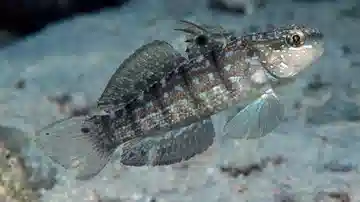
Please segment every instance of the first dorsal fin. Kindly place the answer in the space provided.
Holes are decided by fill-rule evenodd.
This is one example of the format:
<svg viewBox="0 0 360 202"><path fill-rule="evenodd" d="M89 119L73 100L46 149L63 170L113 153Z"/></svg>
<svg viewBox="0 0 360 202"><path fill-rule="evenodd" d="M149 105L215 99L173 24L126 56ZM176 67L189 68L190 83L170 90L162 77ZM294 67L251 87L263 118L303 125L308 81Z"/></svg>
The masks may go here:
<svg viewBox="0 0 360 202"><path fill-rule="evenodd" d="M121 106L128 103L142 92L149 86L155 82L158 81L170 72L182 62L186 59L168 43L164 41L156 40L144 45L139 48L122 63L112 76L99 99L97 103L99 108L112 108L115 106Z"/></svg>

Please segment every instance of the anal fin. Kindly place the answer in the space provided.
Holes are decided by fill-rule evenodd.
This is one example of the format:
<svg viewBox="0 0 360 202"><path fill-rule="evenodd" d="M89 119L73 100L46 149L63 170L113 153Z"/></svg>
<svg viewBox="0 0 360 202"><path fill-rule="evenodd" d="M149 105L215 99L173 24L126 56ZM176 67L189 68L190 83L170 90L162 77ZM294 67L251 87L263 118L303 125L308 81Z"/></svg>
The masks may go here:
<svg viewBox="0 0 360 202"><path fill-rule="evenodd" d="M202 153L208 149L213 143L215 134L211 120L206 120L200 122L194 123L188 126L161 135L144 138L138 138L125 143L122 148L123 154L122 152L121 160L122 164L130 166L141 166L148 165L153 166L168 165L180 162L191 158L198 154Z"/></svg>

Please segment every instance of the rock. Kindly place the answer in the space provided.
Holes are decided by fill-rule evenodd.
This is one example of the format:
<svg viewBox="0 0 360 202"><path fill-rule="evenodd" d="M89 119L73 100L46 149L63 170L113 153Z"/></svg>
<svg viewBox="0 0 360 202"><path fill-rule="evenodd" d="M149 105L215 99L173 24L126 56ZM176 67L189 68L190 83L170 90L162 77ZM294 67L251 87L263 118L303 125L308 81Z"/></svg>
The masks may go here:
<svg viewBox="0 0 360 202"><path fill-rule="evenodd" d="M170 17L177 20L183 19L185 15L186 16L190 16L193 13L197 11L195 10L204 6L203 0L196 1L190 0L180 0L182 1L174 0L162 0L157 4L163 6L164 14L168 19Z"/></svg>
<svg viewBox="0 0 360 202"><path fill-rule="evenodd" d="M18 89L24 89L26 86L26 81L23 79L19 79L14 85L15 88Z"/></svg>
<svg viewBox="0 0 360 202"><path fill-rule="evenodd" d="M38 31L50 23L64 19L80 13L85 13L97 11L103 8L109 7L120 6L129 0L91 0L87 1L83 0L67 0L63 1L53 0L49 0L45 1L41 0L5 0L0 2L0 30L6 30L17 35L26 35Z"/></svg>
<svg viewBox="0 0 360 202"><path fill-rule="evenodd" d="M280 184L275 192L273 196L274 198L274 202L294 202L298 201L297 198L296 194L295 194L290 185L284 184Z"/></svg>
<svg viewBox="0 0 360 202"><path fill-rule="evenodd" d="M18 129L10 127L4 126L0 126L0 142L6 144L7 149L11 150L11 151L19 153L25 150L29 147L29 139L26 134L22 131Z"/></svg>
<svg viewBox="0 0 360 202"><path fill-rule="evenodd" d="M316 202L350 202L351 200L349 194L350 193L344 192L319 192L316 196L314 200Z"/></svg>
<svg viewBox="0 0 360 202"><path fill-rule="evenodd" d="M350 163L342 163L336 160L335 160L328 162L323 165L324 169L329 171L332 172L349 172L353 171L357 169L357 166Z"/></svg>
<svg viewBox="0 0 360 202"><path fill-rule="evenodd" d="M209 0L208 2L208 6L213 9L215 9L223 11L239 13L244 14L248 14L252 13L255 9L261 7L265 5L265 1L263 0Z"/></svg>
<svg viewBox="0 0 360 202"><path fill-rule="evenodd" d="M43 167L35 165L37 162L32 161L26 154L28 154L30 150L30 138L27 137L25 133L18 129L2 126L0 128L0 189L3 194L15 200L22 201L36 201L39 197L39 189L51 189L54 185L56 181L55 178L57 174L57 170L55 168L51 168L47 171L43 172ZM46 172L45 177L43 174ZM1 200L1 193L0 198Z"/></svg>
<svg viewBox="0 0 360 202"><path fill-rule="evenodd" d="M341 48L343 52L344 55L347 55L352 53L352 52L351 48L347 45L342 45Z"/></svg>
<svg viewBox="0 0 360 202"><path fill-rule="evenodd" d="M332 95L329 100L327 100L323 106L319 106L311 107L307 108L306 113L306 119L307 123L312 124L323 124L340 121L358 121L360 118L360 109L358 104L354 102L341 99L341 97L334 95Z"/></svg>
<svg viewBox="0 0 360 202"><path fill-rule="evenodd" d="M322 75L317 74L316 73L308 83L306 87L303 92L304 94L305 95L311 92L318 91L331 85L330 83L323 82L321 76Z"/></svg>
<svg viewBox="0 0 360 202"><path fill-rule="evenodd" d="M360 18L360 3L356 2L355 5L354 5L351 7L340 11L340 15L343 16L351 18Z"/></svg>
<svg viewBox="0 0 360 202"><path fill-rule="evenodd" d="M324 2L328 1L329 2L333 2L337 0L293 0L294 2L298 2L311 3Z"/></svg>
<svg viewBox="0 0 360 202"><path fill-rule="evenodd" d="M1 48L10 44L12 44L10 43L18 38L13 34L6 30L0 30L0 48Z"/></svg>
<svg viewBox="0 0 360 202"><path fill-rule="evenodd" d="M240 167L234 167L230 166L226 167L224 166L220 166L220 171L224 173L226 173L230 176L236 178L241 175L246 176L248 176L254 172L260 172L264 170L267 166L267 165L272 164L273 166L277 166L284 163L287 160L282 156L276 156L274 157L266 157L262 159L261 160L261 161L257 163L253 163L246 166Z"/></svg>
<svg viewBox="0 0 360 202"><path fill-rule="evenodd" d="M38 201L40 196L38 192L32 188L28 180L30 176L31 171L26 167L24 161L22 157L6 148L5 144L2 144L0 147L0 199L6 199L6 201L32 202Z"/></svg>
<svg viewBox="0 0 360 202"><path fill-rule="evenodd" d="M350 192L351 194L351 189L350 185L345 182L341 180L330 180L328 184L326 185L322 185L318 186L315 190L314 202L349 202L351 201Z"/></svg>

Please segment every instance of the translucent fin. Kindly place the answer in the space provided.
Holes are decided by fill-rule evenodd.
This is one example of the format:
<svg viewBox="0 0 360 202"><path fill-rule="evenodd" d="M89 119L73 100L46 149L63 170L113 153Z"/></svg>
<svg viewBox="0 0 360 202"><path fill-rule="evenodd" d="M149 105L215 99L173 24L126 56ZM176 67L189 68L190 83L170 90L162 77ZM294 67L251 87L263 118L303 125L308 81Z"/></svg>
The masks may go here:
<svg viewBox="0 0 360 202"><path fill-rule="evenodd" d="M180 31L185 32L185 33L193 35L207 34L213 37L224 37L235 36L235 33L232 31L227 30L222 27L219 25L215 26L206 24L196 24L196 23L185 20L181 20L178 22L182 24L186 27L182 28L176 28L173 30Z"/></svg>
<svg viewBox="0 0 360 202"><path fill-rule="evenodd" d="M228 43L236 38L235 33L227 30L220 26L212 26L205 24L200 25L190 21L180 20L179 23L183 24L183 28L177 28L174 30L185 33L185 41L187 44L185 52L186 52L189 60L198 58L199 54L206 56L211 52L220 49L222 50ZM208 39L206 48L198 44L197 40L199 36L204 36Z"/></svg>
<svg viewBox="0 0 360 202"><path fill-rule="evenodd" d="M86 180L91 178L100 172L107 163L111 155L117 147L115 146L109 137L108 131L105 123L108 119L107 116L93 116L89 118L82 116L73 117L62 119L47 126L36 132L35 143L47 155L55 162L63 166L63 167L76 173L76 178L80 180ZM94 124L95 119L98 119L98 124Z"/></svg>
<svg viewBox="0 0 360 202"><path fill-rule="evenodd" d="M277 97L274 93L272 89L270 89L264 94L259 98L252 103L247 106L239 112L234 116L228 120L224 127L224 135L228 137L235 138L243 138L250 139L262 137L269 133L273 130L280 124L284 117L284 106L280 102Z"/></svg>
<svg viewBox="0 0 360 202"><path fill-rule="evenodd" d="M187 160L207 150L213 143L215 134L211 120L206 120L201 122L195 123L181 129L174 131L155 137L140 138L129 141L122 148L123 152L121 157L121 161L124 165L135 166L139 166L150 165L154 166L159 165L168 165L180 162L184 160Z"/></svg>
<svg viewBox="0 0 360 202"><path fill-rule="evenodd" d="M186 59L169 44L164 41L156 40L142 46L126 59L124 61L112 76L109 81L98 101L98 106L101 108L111 108L114 106L126 104L140 94L143 90L147 88L156 81L158 81L170 72L182 62Z"/></svg>

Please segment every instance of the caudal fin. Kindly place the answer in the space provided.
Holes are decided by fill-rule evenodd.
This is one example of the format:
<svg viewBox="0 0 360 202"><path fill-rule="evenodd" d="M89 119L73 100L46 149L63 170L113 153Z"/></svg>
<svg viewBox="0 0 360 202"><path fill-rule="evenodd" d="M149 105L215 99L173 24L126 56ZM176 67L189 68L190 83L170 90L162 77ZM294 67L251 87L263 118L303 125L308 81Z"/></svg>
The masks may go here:
<svg viewBox="0 0 360 202"><path fill-rule="evenodd" d="M94 124L93 119L87 119L83 116L76 117L72 117L63 119L50 124L36 132L35 144L47 155L55 162L61 165L68 170L75 171L77 180L87 180L97 175L102 170L117 147L115 145L108 141L106 134L107 134L104 126L100 124ZM100 120L105 118L97 115L97 117Z"/></svg>

